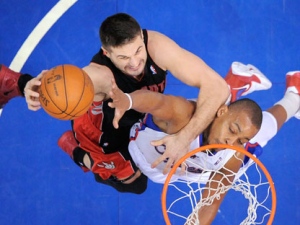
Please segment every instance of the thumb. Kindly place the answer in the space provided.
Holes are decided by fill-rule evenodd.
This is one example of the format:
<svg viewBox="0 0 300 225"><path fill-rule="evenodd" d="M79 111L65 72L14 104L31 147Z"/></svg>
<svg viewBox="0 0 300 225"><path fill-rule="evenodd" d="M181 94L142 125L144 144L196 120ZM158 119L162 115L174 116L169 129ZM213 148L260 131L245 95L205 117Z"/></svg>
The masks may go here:
<svg viewBox="0 0 300 225"><path fill-rule="evenodd" d="M115 112L115 115L113 121L113 125L115 128L116 129L120 128L119 127L118 122L119 124L120 117L117 112L116 114Z"/></svg>
<svg viewBox="0 0 300 225"><path fill-rule="evenodd" d="M114 106L113 102L109 102L108 105L110 108L115 108L115 104Z"/></svg>
<svg viewBox="0 0 300 225"><path fill-rule="evenodd" d="M119 126L118 123L119 120L115 119L113 121L113 125L115 129L118 129Z"/></svg>

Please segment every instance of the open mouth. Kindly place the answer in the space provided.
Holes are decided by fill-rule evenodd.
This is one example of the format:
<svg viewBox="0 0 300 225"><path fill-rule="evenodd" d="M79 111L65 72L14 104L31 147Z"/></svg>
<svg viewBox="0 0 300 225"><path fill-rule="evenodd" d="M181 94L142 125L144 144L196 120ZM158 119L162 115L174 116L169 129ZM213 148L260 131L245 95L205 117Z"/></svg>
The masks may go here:
<svg viewBox="0 0 300 225"><path fill-rule="evenodd" d="M140 63L135 67L131 67L130 65L129 69L133 71L138 71L140 67L141 63Z"/></svg>

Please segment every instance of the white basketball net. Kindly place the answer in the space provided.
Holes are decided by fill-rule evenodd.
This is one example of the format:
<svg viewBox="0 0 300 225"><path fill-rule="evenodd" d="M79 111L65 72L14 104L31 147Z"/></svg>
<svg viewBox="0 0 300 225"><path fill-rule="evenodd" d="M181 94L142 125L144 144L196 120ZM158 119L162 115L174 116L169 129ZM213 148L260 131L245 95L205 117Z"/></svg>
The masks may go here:
<svg viewBox="0 0 300 225"><path fill-rule="evenodd" d="M242 215L242 219L238 222L243 225L262 224L266 224L270 216L272 210L272 200L275 189L270 187L269 177L267 177L258 164L251 160L236 173L230 172L232 174L226 176L218 171L208 169L201 165L194 165L196 162L190 162L188 158L186 162L191 165L191 163L197 168L201 168L204 172L197 174L198 180L195 182L195 174L192 174L193 178L189 178L192 173L186 173L180 180L168 184L168 191L166 197L166 208L171 224L185 224L192 225L200 224L198 218L198 210L204 206L211 205L214 199L219 199L221 194L227 192L224 201L232 202L232 208L238 208L238 214ZM221 179L227 179L229 185L224 185L221 181L208 179L210 173L216 174L218 173L224 177ZM208 189L205 184L208 182L217 182L217 189ZM236 197L231 197L230 195L231 189L239 193ZM202 194L205 189L209 191L208 197L203 198ZM245 203L239 204L236 203L237 197L239 202L243 195ZM235 177L233 182L228 181L233 176ZM237 224L237 221L230 223L233 224ZM200 154L206 154L208 153L202 152ZM219 210L222 210L222 203L221 206ZM248 208L244 206L248 204ZM228 215L229 219L232 215Z"/></svg>

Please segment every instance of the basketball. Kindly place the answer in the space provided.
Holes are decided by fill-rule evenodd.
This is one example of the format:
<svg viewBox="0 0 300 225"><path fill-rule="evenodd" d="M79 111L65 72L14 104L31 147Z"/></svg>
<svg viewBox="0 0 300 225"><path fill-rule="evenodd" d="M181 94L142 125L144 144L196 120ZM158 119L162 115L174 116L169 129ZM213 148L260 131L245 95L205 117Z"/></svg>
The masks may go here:
<svg viewBox="0 0 300 225"><path fill-rule="evenodd" d="M86 113L88 109L92 103L94 96L94 89L93 84L91 80L84 70L78 67L73 65L66 64L60 65L48 70L41 80L41 84L39 90L39 98L42 108L51 116L58 119L65 120L72 120L79 117L85 113Z"/></svg>

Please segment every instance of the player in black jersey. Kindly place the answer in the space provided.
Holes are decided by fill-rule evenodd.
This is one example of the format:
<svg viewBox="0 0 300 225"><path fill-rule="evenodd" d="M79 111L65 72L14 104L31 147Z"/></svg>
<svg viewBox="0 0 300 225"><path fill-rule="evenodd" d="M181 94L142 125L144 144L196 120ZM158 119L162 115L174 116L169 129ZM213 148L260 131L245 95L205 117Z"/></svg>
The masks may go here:
<svg viewBox="0 0 300 225"><path fill-rule="evenodd" d="M165 172L169 170L171 164L185 154L191 141L206 128L213 118L217 110L229 96L229 90L224 80L211 68L203 62L200 58L177 45L173 40L158 32L146 30L142 30L136 20L129 15L120 13L108 17L100 26L100 36L102 44L101 50L94 56L90 64L83 68L90 76L94 84L95 90L94 105L85 116L73 122L73 130L82 149L77 146L74 151L75 143L67 132L58 143L72 157L74 161L85 169L84 152L88 152L92 162L91 169L96 175L97 180L105 182L109 180L109 185L117 183L123 187L127 183L131 183L141 175L134 165L127 150L129 127L143 115L130 109L120 121L118 129L114 128L112 124L114 111L106 106L110 99L109 92L111 88L111 79L114 79L122 91L129 93L139 89L148 89L153 91L164 92L165 78L167 71L188 85L201 88L201 93L198 97L196 112L185 128L173 135L152 143L156 145L166 145L167 150L164 155L154 162L153 167L168 157L169 159ZM39 85L43 73L26 84L25 95L29 110L37 110L41 107L37 100L38 95L34 88ZM99 152L105 156L105 160L109 160L109 156L115 156L120 153L117 163L121 163L122 157L127 172L123 174L102 171L107 168L113 168L112 164L106 161L100 162L102 157ZM85 126L86 122L94 126L98 129L97 135L91 135L93 127ZM119 191L142 192L145 185L141 185L140 191L118 189ZM98 110L102 112L97 116L92 113ZM123 170L121 165L119 171ZM133 167L130 172L129 167Z"/></svg>

